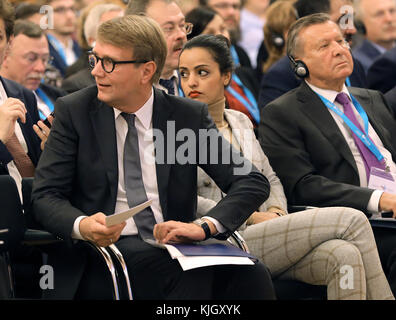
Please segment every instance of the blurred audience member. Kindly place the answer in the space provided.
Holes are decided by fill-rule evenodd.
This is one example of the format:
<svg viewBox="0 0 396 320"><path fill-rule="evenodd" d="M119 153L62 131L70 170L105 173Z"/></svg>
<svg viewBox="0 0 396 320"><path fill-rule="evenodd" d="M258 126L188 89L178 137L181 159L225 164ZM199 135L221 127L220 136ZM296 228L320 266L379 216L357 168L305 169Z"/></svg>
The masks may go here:
<svg viewBox="0 0 396 320"><path fill-rule="evenodd" d="M269 0L245 0L241 11L240 18L240 22L241 38L238 44L245 50L249 57L252 65L252 68L256 68L258 51L263 40L264 39L263 28L266 22L266 12L269 4Z"/></svg>
<svg viewBox="0 0 396 320"><path fill-rule="evenodd" d="M224 20L230 35L232 45L231 50L235 66L242 66L251 68L252 66L250 59L248 55L245 51L238 43L241 39L240 22L240 15L242 4L242 0L200 0L200 6L208 6L215 10L222 16Z"/></svg>
<svg viewBox="0 0 396 320"><path fill-rule="evenodd" d="M167 44L168 52L165 64L159 82L156 86L157 87L172 95L182 95L181 89L179 87L179 76L177 71L180 52L183 46L187 41L187 35L189 35L193 29L193 25L190 23L186 23L184 15L176 1L164 0L134 0L129 2L125 14L145 14L155 20L160 26L165 36Z"/></svg>
<svg viewBox="0 0 396 320"><path fill-rule="evenodd" d="M249 68L238 66L232 76L230 84L225 93L227 100L227 107L245 113L251 120L255 127L259 122L259 112L257 104L257 100L258 88L256 79ZM193 32L187 37L190 39L200 34L211 34L216 35L220 34L229 39L229 35L223 19L216 11L208 7L198 7L189 12L186 17L186 21L191 23L194 25Z"/></svg>
<svg viewBox="0 0 396 320"><path fill-rule="evenodd" d="M41 20L44 16L44 13L40 13L40 11L41 5L34 3L22 3L16 7L15 12L15 16L16 20L22 19L31 21L39 25L40 25Z"/></svg>
<svg viewBox="0 0 396 320"><path fill-rule="evenodd" d="M36 24L32 22L24 20L16 20L14 28L14 38L1 66L0 72L1 76L14 81L20 84L26 88L33 91L36 97L40 118L44 121L54 110L54 104L57 98L66 94L62 90L46 84L42 82L47 65L50 60L49 49L47 39L42 29ZM37 134L42 134L38 130Z"/></svg>
<svg viewBox="0 0 396 320"><path fill-rule="evenodd" d="M261 109L273 100L287 92L299 86L302 81L294 73L288 57L287 56L278 60L264 75L261 81L258 104ZM356 33L354 25L350 23L353 9L351 0L297 0L295 4L297 14L299 18L315 13L326 13L330 15L332 21L342 25L341 30L348 43L352 41L352 35ZM354 58L354 68L353 72L346 80L348 86L361 87L367 87L367 82L364 70L360 63Z"/></svg>
<svg viewBox="0 0 396 320"><path fill-rule="evenodd" d="M372 64L369 69L367 75L368 82L369 88L381 91L382 93L386 93L391 89L396 86L396 46L378 57Z"/></svg>
<svg viewBox="0 0 396 320"><path fill-rule="evenodd" d="M285 1L277 1L270 5L266 13L266 23L263 30L265 35L264 43L268 53L268 58L264 61L260 61L261 63L259 67L261 72L264 73L276 62L282 57L284 57L286 53L286 42L288 30L292 23L297 20L296 11L294 6L295 0Z"/></svg>
<svg viewBox="0 0 396 320"><path fill-rule="evenodd" d="M21 193L21 181L23 177L32 177L41 154L40 144L40 140L32 128L35 123L39 123L40 128L47 131L44 133L48 135L49 129L40 121L35 97L33 93L16 82L0 77L0 98L1 102L0 111L0 174L8 174L12 176L16 182L20 195ZM14 8L6 1L0 1L0 33L3 37L0 38L0 65L2 65L4 56L10 45L14 27Z"/></svg>
<svg viewBox="0 0 396 320"><path fill-rule="evenodd" d="M396 39L396 0L354 0L356 19L362 24L365 38L362 43L353 49L353 53L356 59L360 61L366 72L376 58L383 53L394 47Z"/></svg>
<svg viewBox="0 0 396 320"><path fill-rule="evenodd" d="M73 37L76 31L76 9L74 0L47 0L44 4L49 5L53 8L53 28L47 28L47 34L49 45L50 53L53 58L52 63L60 72L63 78L65 76L66 68L75 62L81 54L81 50L77 42Z"/></svg>
<svg viewBox="0 0 396 320"><path fill-rule="evenodd" d="M120 7L124 10L126 6L121 0L94 0L96 1L91 1L89 5L83 8L79 13L77 22L76 39L81 49L81 53L78 59L71 65L67 67L65 74L65 78L67 78L81 70L89 68L88 59L88 53L92 48L88 43L84 33L84 25L87 17L92 8L98 5L103 4L114 4Z"/></svg>
<svg viewBox="0 0 396 320"><path fill-rule="evenodd" d="M110 3L105 4L98 4L91 9L85 20L84 27L84 39L86 39L88 47L93 48L95 44L97 30L100 24L115 17L122 16L124 12L120 6ZM82 69L63 80L62 84L62 88L69 93L79 90L95 83L93 76L91 74L91 69L87 66L85 67L81 66L87 64L89 51L83 53L81 58L85 58L86 62L80 64Z"/></svg>
<svg viewBox="0 0 396 320"><path fill-rule="evenodd" d="M47 24L49 23L48 19L44 14L48 12L43 9L43 13L39 12L42 6L36 3L22 3L16 7L15 15L17 20L27 20L42 26L44 27L43 30L47 28ZM46 70L44 76L44 83L56 87L60 87L63 78L59 70L50 63L46 65Z"/></svg>

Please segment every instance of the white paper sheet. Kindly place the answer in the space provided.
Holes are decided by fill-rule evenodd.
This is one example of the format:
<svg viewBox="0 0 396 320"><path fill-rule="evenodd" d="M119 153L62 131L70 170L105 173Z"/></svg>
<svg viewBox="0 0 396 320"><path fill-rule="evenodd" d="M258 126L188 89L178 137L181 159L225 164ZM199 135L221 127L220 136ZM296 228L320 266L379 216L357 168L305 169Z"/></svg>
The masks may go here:
<svg viewBox="0 0 396 320"><path fill-rule="evenodd" d="M106 226L108 227L117 224L119 224L132 217L147 207L151 205L152 201L153 200L149 200L145 202L126 211L108 216L106 218Z"/></svg>

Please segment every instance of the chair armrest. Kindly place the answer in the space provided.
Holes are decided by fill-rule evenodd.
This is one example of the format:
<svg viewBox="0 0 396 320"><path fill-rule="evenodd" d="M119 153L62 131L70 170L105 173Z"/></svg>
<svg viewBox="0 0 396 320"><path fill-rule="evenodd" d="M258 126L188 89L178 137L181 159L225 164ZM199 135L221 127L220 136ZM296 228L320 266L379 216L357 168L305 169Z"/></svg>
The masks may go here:
<svg viewBox="0 0 396 320"><path fill-rule="evenodd" d="M236 244L239 248L248 253L250 253L246 242L243 238L238 231L234 231L231 235L227 240L231 243L234 244Z"/></svg>
<svg viewBox="0 0 396 320"><path fill-rule="evenodd" d="M24 237L22 241L22 243L29 245L36 245L51 244L53 243L62 241L61 239L46 231L33 229L27 229L25 232Z"/></svg>

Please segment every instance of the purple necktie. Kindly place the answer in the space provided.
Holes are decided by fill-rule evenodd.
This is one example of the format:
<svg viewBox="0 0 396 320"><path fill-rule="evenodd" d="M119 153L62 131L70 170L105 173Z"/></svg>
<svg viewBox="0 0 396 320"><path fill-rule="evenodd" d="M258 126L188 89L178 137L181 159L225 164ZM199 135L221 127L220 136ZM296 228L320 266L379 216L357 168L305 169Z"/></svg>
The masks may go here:
<svg viewBox="0 0 396 320"><path fill-rule="evenodd" d="M358 149L362 157L365 167L366 171L367 181L369 179L370 171L371 167L381 168L379 169L385 170L385 166L384 162L379 161L374 155L359 138L352 132L353 138ZM344 107L344 113L349 119L362 133L366 134L362 128L355 115L353 111L353 107L351 103L349 98L346 93L341 92L337 95L336 100L339 103ZM367 134L368 139L372 140Z"/></svg>

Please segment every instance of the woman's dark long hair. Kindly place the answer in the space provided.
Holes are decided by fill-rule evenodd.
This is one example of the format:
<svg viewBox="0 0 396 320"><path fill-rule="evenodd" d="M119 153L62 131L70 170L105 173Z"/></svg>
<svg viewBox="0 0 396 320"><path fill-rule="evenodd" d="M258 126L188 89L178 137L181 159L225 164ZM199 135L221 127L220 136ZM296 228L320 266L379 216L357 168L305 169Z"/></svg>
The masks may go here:
<svg viewBox="0 0 396 320"><path fill-rule="evenodd" d="M187 37L188 41L189 40L199 35L204 31L206 27L213 19L217 13L217 12L210 8L201 6L194 9L187 13L185 17L186 22L189 22L194 24L193 29L191 33Z"/></svg>

